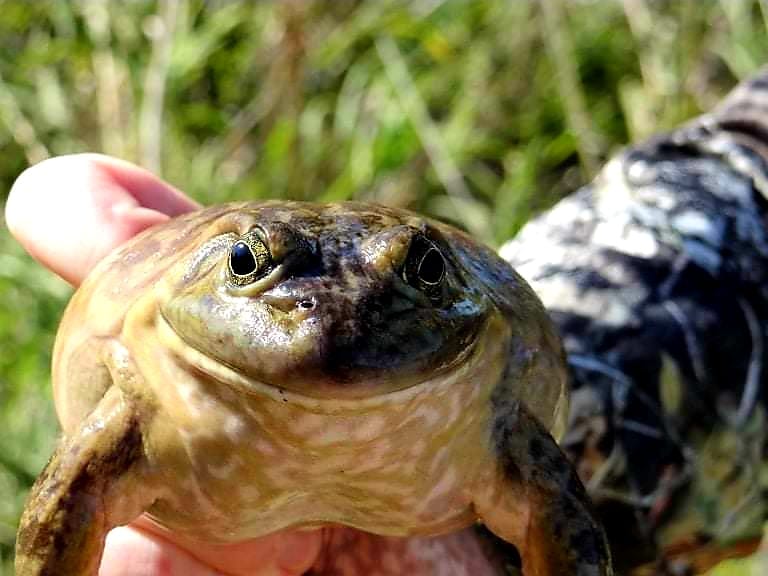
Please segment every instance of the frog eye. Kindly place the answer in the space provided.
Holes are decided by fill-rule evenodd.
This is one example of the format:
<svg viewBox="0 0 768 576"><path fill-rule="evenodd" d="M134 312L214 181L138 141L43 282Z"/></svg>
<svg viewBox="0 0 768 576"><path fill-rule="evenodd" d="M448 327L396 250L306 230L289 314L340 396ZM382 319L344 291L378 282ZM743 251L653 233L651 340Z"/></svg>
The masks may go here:
<svg viewBox="0 0 768 576"><path fill-rule="evenodd" d="M251 283L267 274L273 267L272 255L264 242L256 232L252 231L243 236L233 244L230 250L228 263L229 277L230 282L237 286L243 286Z"/></svg>
<svg viewBox="0 0 768 576"><path fill-rule="evenodd" d="M423 235L418 234L412 238L403 269L403 278L406 283L420 290L432 299L439 299L442 295L442 286L446 269L444 257L438 247Z"/></svg>

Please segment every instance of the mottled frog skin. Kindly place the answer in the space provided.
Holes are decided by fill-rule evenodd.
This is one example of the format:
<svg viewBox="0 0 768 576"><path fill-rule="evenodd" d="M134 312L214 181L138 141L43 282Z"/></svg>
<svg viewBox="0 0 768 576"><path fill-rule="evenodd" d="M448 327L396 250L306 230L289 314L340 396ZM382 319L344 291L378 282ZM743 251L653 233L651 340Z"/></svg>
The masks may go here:
<svg viewBox="0 0 768 576"><path fill-rule="evenodd" d="M186 215L141 234L100 263L71 300L56 340L53 373L56 405L65 436L32 491L18 534L16 567L18 576L96 574L106 531L146 513L159 525L185 538L210 542L234 542L291 527L347 526L384 537L443 534L482 521L496 536L519 549L524 575L610 575L609 554L601 528L593 519L584 489L554 439L562 433L567 410L564 358L559 340L538 299L521 278L493 252L457 230L406 211L357 203L326 205L277 201L220 205Z"/></svg>

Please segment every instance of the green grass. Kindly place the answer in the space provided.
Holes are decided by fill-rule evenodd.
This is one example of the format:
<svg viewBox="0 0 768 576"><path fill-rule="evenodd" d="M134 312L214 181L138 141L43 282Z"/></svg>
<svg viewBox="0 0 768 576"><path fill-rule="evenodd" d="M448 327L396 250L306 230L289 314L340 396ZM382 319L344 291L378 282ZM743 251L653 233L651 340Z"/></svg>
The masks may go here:
<svg viewBox="0 0 768 576"><path fill-rule="evenodd" d="M241 198L363 199L404 206L457 222L494 245L506 239L532 216L587 180L617 147L671 126L714 104L735 82L756 69L768 57L768 1L687 1L668 3L639 0L536 3L510 0L383 2L79 2L0 0L0 202L21 170L47 156L83 151L101 151L142 163L206 204ZM48 456L56 430L49 392L48 367L54 330L69 290L22 253L2 227L0 241L0 575L8 574L16 520L28 485Z"/></svg>

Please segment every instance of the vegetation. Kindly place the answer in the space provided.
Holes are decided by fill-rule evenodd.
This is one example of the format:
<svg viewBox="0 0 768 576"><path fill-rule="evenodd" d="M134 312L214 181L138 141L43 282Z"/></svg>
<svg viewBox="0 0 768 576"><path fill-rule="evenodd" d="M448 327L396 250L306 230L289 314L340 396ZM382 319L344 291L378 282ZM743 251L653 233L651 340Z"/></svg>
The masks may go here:
<svg viewBox="0 0 768 576"><path fill-rule="evenodd" d="M414 208L458 223L493 245L507 239L530 217L589 179L618 146L670 127L717 102L732 85L768 59L768 4L765 0L656 2L651 0L598 1L420 0L413 1L265 2L181 0L116 2L82 0L77 2L0 0L0 204L20 171L49 156L84 151L100 151L132 160L152 169L205 204L242 198L364 199ZM0 575L9 574L16 521L26 490L50 452L56 431L48 374L53 332L70 289L32 261L0 226Z"/></svg>

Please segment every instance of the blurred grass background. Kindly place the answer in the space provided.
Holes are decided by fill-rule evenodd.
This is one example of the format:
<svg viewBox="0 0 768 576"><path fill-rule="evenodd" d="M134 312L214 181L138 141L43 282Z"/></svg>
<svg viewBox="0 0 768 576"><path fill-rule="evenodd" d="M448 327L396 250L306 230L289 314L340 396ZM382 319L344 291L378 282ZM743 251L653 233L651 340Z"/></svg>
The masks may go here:
<svg viewBox="0 0 768 576"><path fill-rule="evenodd" d="M54 155L97 150L145 165L206 204L244 198L359 199L404 206L458 223L493 245L507 239L528 219L589 179L619 146L672 126L715 104L733 84L768 60L768 0L598 1L423 0L417 1L260 2L181 0L114 2L0 0L0 204L17 176L26 166ZM27 489L52 449L56 428L49 390L50 351L57 321L70 289L22 253L2 226L0 230L0 576L10 574L16 521Z"/></svg>

